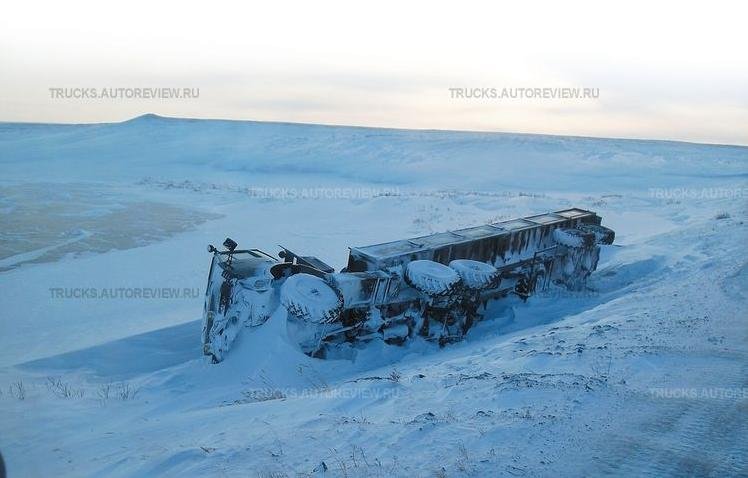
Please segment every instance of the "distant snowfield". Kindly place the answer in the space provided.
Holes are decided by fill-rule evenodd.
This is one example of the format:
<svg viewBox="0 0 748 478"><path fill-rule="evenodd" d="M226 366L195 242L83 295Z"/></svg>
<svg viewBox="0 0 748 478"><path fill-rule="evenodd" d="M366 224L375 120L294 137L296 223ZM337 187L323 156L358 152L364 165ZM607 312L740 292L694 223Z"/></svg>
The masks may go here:
<svg viewBox="0 0 748 478"><path fill-rule="evenodd" d="M748 148L677 143L498 134L413 131L241 122L181 120L148 116L113 125L0 125L0 448L11 476L391 476L478 476L683 475L745 476L748 472L748 274L747 240ZM525 303L508 301L460 343L442 349L416 340L403 348L373 343L350 360L319 361L302 355L286 338L281 313L254 334L245 333L224 364L208 365L199 353L201 294L165 299L54 297L52 289L203 289L210 259L204 247L230 236L244 246L275 252L278 244L320 257L338 268L345 264L347 248L572 206L595 210L617 233L616 246L606 250L586 292L574 295L553 289Z"/></svg>

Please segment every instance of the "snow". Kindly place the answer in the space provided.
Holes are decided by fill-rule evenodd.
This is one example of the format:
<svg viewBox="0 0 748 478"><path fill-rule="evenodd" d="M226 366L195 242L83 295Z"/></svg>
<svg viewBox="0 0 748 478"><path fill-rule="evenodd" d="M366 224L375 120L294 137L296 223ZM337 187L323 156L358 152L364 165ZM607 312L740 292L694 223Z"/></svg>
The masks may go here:
<svg viewBox="0 0 748 478"><path fill-rule="evenodd" d="M498 270L490 264L472 260L464 259L450 261L449 266L458 273L463 284L467 287L478 290L489 286L495 282L498 276Z"/></svg>
<svg viewBox="0 0 748 478"><path fill-rule="evenodd" d="M411 284L417 289L432 296L446 293L460 281L460 276L455 270L443 264L427 260L415 260L407 264L406 269L406 276Z"/></svg>
<svg viewBox="0 0 748 478"><path fill-rule="evenodd" d="M182 120L148 116L117 124L81 125L0 124L0 448L11 476L311 476L465 476L693 475L738 476L748 474L748 374L748 264L745 251L748 148L684 143L500 134L394 130L245 122ZM552 288L525 303L511 299L491 310L495 318L478 324L463 342L443 348L417 340L403 347L373 343L365 349L342 350L339 358L323 361L303 355L289 337L282 308L262 326L243 333L224 362L213 366L201 356L200 341L202 299L210 258L204 247L230 236L242 246L276 252L279 243L299 253L316 255L337 268L345 265L348 246L377 243L567 208L593 209L616 234L615 245L604 249L588 290L573 292ZM55 299L50 288L158 288L199 289L200 294L168 299Z"/></svg>

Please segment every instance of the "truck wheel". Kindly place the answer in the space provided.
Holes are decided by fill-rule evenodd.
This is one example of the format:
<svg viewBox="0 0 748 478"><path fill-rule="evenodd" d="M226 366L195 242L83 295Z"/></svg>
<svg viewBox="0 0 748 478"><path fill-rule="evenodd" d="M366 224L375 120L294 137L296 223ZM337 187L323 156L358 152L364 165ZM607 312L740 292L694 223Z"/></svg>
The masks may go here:
<svg viewBox="0 0 748 478"><path fill-rule="evenodd" d="M595 235L575 228L561 228L553 230L553 237L556 243L571 248L576 248L589 247L595 244Z"/></svg>
<svg viewBox="0 0 748 478"><path fill-rule="evenodd" d="M468 288L478 290L486 288L495 284L498 278L498 270L490 264L478 261L463 259L458 260L454 260L449 263L449 267L456 271L460 277L464 285Z"/></svg>
<svg viewBox="0 0 748 478"><path fill-rule="evenodd" d="M430 296L437 296L446 294L452 291L455 285L460 281L460 277L456 271L443 264L428 260L418 260L408 263L406 270L406 278L413 287Z"/></svg>
<svg viewBox="0 0 748 478"><path fill-rule="evenodd" d="M321 278L308 274L300 273L290 276L283 284L280 291L280 300L282 305L292 314L312 323L325 323L334 321L338 318L342 305L342 301L335 290Z"/></svg>

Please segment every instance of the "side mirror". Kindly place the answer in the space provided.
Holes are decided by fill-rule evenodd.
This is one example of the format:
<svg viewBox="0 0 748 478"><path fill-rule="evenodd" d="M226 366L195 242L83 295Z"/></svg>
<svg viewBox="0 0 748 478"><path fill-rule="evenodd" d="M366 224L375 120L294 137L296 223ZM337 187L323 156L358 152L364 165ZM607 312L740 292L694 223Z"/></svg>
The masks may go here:
<svg viewBox="0 0 748 478"><path fill-rule="evenodd" d="M225 238L227 239L223 242L223 246L229 251L232 252L237 248L238 244L230 238Z"/></svg>
<svg viewBox="0 0 748 478"><path fill-rule="evenodd" d="M207 247L207 249L209 253L213 253L218 252L216 248L211 244L210 243Z"/></svg>

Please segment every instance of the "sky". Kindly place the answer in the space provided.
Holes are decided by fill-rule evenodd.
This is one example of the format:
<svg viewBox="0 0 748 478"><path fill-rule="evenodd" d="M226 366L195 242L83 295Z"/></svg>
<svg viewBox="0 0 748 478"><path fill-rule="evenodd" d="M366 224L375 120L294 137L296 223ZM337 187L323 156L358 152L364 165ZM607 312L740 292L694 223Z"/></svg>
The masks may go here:
<svg viewBox="0 0 748 478"><path fill-rule="evenodd" d="M183 117L235 119L409 128L469 130L662 139L748 145L748 7L746 2L603 2L570 0L562 2L393 1L239 2L154 1L102 2L85 1L45 2L24 0L4 4L0 16L0 121L81 123L121 121L146 113ZM116 91L121 95L152 88L190 88L194 98L90 98L90 92ZM593 98L558 98L562 89L590 88ZM522 95L519 90L541 88L545 97L490 97L492 93Z"/></svg>

